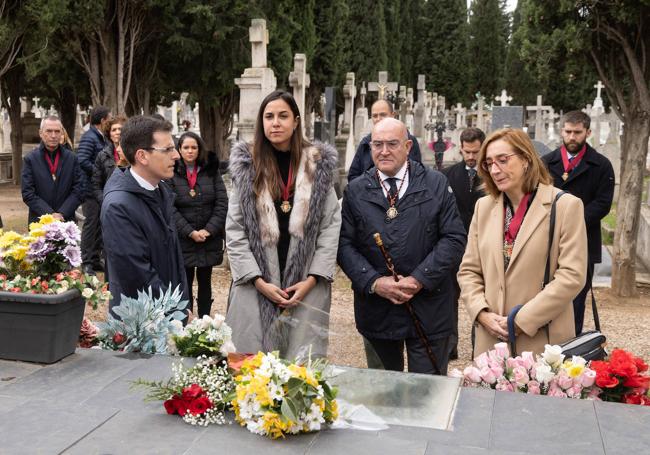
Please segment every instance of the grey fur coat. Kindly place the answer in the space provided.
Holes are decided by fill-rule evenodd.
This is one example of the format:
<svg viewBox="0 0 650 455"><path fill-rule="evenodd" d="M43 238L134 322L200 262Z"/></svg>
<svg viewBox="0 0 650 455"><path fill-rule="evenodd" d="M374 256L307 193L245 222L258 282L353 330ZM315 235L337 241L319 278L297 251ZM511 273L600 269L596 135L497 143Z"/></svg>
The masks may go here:
<svg viewBox="0 0 650 455"><path fill-rule="evenodd" d="M317 143L303 151L296 176L293 207L289 222L290 242L283 282L281 284L277 246L279 235L278 221L273 201L268 190L256 198L253 189L254 166L248 145L240 142L234 145L230 157L230 168L233 184L226 223L226 242L232 277L226 321L233 330L233 341L239 352L250 352L280 350L281 355L291 359L311 353L314 357L325 357L327 353L331 284L335 270L339 234L341 221L340 208L333 187L333 177L337 167L337 154L334 148L325 144ZM285 288L307 278L308 274L318 276L317 284L297 307L283 311L257 291L252 279L260 276L266 281Z"/></svg>

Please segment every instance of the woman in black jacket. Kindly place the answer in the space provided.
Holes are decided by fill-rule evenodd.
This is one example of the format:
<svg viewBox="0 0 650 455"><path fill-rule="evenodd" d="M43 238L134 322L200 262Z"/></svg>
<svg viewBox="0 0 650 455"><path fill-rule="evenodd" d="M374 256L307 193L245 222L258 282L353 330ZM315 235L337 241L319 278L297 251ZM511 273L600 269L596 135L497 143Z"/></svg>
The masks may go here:
<svg viewBox="0 0 650 455"><path fill-rule="evenodd" d="M198 316L209 315L212 303L211 290L211 281L212 267L221 263L223 259L224 241L224 229L228 204L227 192L219 171L219 162L215 154L207 151L204 142L196 133L186 132L179 138L178 147L182 159L176 162L174 175L170 182L172 188L176 194L174 213L177 229L182 249L189 290L191 309L193 304L192 284L196 273L198 285L198 293L197 304Z"/></svg>
<svg viewBox="0 0 650 455"><path fill-rule="evenodd" d="M104 134L110 139L110 144L105 147L96 157L92 178L93 194L101 208L104 187L109 178L117 166L121 171L128 167L128 163L123 153L120 145L121 129L127 119L122 116L117 116L112 118L107 125L107 129Z"/></svg>

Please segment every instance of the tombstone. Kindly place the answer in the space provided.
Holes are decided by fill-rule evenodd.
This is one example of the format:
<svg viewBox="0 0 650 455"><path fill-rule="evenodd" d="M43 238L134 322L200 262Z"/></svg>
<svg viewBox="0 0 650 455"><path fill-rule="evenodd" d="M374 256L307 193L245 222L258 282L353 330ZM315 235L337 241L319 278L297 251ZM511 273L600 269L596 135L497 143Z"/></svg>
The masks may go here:
<svg viewBox="0 0 650 455"><path fill-rule="evenodd" d="M406 117L408 113L407 104L407 93L406 86L402 85L400 88L399 96L395 97L395 103L394 108L399 114L399 120L406 124Z"/></svg>
<svg viewBox="0 0 650 455"><path fill-rule="evenodd" d="M340 138L345 140L345 148L339 151L339 161L341 168L343 178L351 164L355 153L354 144L354 120L353 116L354 108L354 103L356 95L355 76L353 72L346 73L346 82L343 87L344 105L343 126L337 139L337 146Z"/></svg>
<svg viewBox="0 0 650 455"><path fill-rule="evenodd" d="M551 106L550 108L544 115L544 120L547 124L546 129L547 127L546 141L547 145L551 145L557 146L558 137L555 130L556 120L560 117L554 110Z"/></svg>
<svg viewBox="0 0 650 455"><path fill-rule="evenodd" d="M409 130L413 130L414 114L414 97L413 90L410 86L408 89L407 87L406 104L406 119L405 123L409 129Z"/></svg>
<svg viewBox="0 0 650 455"><path fill-rule="evenodd" d="M535 139L530 140L533 144L539 156L541 157L553 151L548 147L545 143Z"/></svg>
<svg viewBox="0 0 650 455"><path fill-rule="evenodd" d="M604 112L604 108L603 101L601 95L601 90L605 87L600 80L598 80L596 85L592 86L597 90L596 98L594 100L592 109L598 109L602 113Z"/></svg>
<svg viewBox="0 0 650 455"><path fill-rule="evenodd" d="M477 115L476 123L476 127L482 130L482 131L486 131L485 112L485 97L479 94L477 97L477 104L476 117Z"/></svg>
<svg viewBox="0 0 650 455"><path fill-rule="evenodd" d="M523 106L493 106L492 112L491 131L506 127L522 129L524 124L524 110Z"/></svg>
<svg viewBox="0 0 650 455"><path fill-rule="evenodd" d="M542 95L537 95L537 102L536 106L529 106L525 109L529 112L534 112L535 114L534 124L535 130L535 139L541 142L545 142L546 138L546 132L544 128L543 122L543 118L544 112L551 108L551 106L542 105Z"/></svg>
<svg viewBox="0 0 650 455"><path fill-rule="evenodd" d="M272 69L267 67L267 58L268 32L265 19L252 19L249 31L249 39L251 46L252 63L250 68L245 69L241 77L235 79L235 84L240 88L239 117L238 128L240 140L251 142L254 137L254 128L258 110L263 99L270 93L276 89L277 81Z"/></svg>
<svg viewBox="0 0 650 455"><path fill-rule="evenodd" d="M425 75L418 75L417 90L417 102L415 103L413 127L413 134L420 139L425 138L425 131L424 126L426 123L426 101L427 96L426 91L426 79Z"/></svg>
<svg viewBox="0 0 650 455"><path fill-rule="evenodd" d="M179 123L178 119L179 105L179 101L173 101L172 104L171 110L171 114L172 134L176 136L179 132L179 128L178 127Z"/></svg>
<svg viewBox="0 0 650 455"><path fill-rule="evenodd" d="M32 112L33 108L31 100L25 98L24 103L25 110L22 117L22 126L23 142L27 144L40 143L40 137L39 133L40 127L40 119Z"/></svg>
<svg viewBox="0 0 650 455"><path fill-rule="evenodd" d="M193 109L194 119L195 121L193 129L196 133L200 131L200 122L199 103L197 102L196 101Z"/></svg>
<svg viewBox="0 0 650 455"><path fill-rule="evenodd" d="M306 118L305 103L305 98L306 90L310 85L310 76L306 73L307 65L306 54L295 54L294 59L294 68L289 75L289 84L293 89L293 95L298 105L300 115L304 117L301 123L303 134L305 131L305 123L304 119Z"/></svg>
<svg viewBox="0 0 650 455"><path fill-rule="evenodd" d="M503 89L500 96L495 97L495 101L499 101L500 102L500 106L504 107L509 105L507 103L512 100L512 97L507 95L507 90Z"/></svg>
<svg viewBox="0 0 650 455"><path fill-rule="evenodd" d="M377 99L386 99L388 93L395 93L398 89L398 82L388 82L388 71L378 71L378 82L368 82L368 91L373 92L377 92Z"/></svg>

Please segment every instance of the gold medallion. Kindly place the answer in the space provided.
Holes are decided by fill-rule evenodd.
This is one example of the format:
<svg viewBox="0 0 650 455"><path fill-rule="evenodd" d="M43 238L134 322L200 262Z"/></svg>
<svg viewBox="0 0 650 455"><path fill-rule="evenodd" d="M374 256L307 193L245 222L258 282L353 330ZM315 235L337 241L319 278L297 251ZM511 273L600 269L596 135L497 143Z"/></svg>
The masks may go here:
<svg viewBox="0 0 650 455"><path fill-rule="evenodd" d="M565 182L568 178L568 173L566 172L565 171L562 175L563 182L564 180Z"/></svg>
<svg viewBox="0 0 650 455"><path fill-rule="evenodd" d="M284 200L281 204L281 206L280 207L283 213L289 213L292 207L289 201L288 200Z"/></svg>
<svg viewBox="0 0 650 455"><path fill-rule="evenodd" d="M397 217L398 216L398 212L396 208L393 206L392 206L386 211L386 215L388 219L393 219Z"/></svg>
<svg viewBox="0 0 650 455"><path fill-rule="evenodd" d="M196 195L196 191L194 189L190 189L189 194L193 199Z"/></svg>

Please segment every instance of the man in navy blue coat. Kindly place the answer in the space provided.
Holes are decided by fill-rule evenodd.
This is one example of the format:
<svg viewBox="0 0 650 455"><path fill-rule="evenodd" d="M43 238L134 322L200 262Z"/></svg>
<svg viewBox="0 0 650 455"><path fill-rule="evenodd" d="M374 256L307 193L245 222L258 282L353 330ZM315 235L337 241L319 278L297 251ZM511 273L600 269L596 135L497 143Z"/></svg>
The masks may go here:
<svg viewBox="0 0 650 455"><path fill-rule="evenodd" d="M28 222L36 222L40 216L50 213L59 220L75 221L75 210L82 203L84 186L83 176L76 158L72 151L59 144L64 130L61 123L57 116L48 116L42 120L39 132L41 139L40 145L24 157L21 188L23 201L29 206L29 215Z"/></svg>
<svg viewBox="0 0 650 455"><path fill-rule="evenodd" d="M371 134L367 134L360 142L358 146L354 157L348 172L348 183L364 173L367 170L374 166L370 146ZM381 99L374 102L371 108L371 119L374 125L385 118L394 118L395 114L392 104L386 100ZM409 155L409 159L419 162L422 162L418 140L407 131L409 140L413 143Z"/></svg>
<svg viewBox="0 0 650 455"><path fill-rule="evenodd" d="M120 304L120 294L133 298L137 297L137 291L151 287L156 296L160 290L165 290L171 285L172 289L180 286L187 300L187 283L180 246L173 216L173 191L161 180L173 177L174 163L180 158L171 134L171 126L168 122L145 116L136 116L129 119L123 127L120 141L125 156L132 167L123 172L114 172L106 183L101 211L101 225L110 279L109 284L113 298L110 303L110 309Z"/></svg>
<svg viewBox="0 0 650 455"><path fill-rule="evenodd" d="M97 155L107 144L107 140L103 133L106 125L112 116L109 108L102 106L96 106L90 113L90 127L81 137L77 150L77 156L85 177L85 198L82 208L83 214L85 218L83 226L81 241L82 258L84 273L93 274L95 270L102 271L100 259L102 246L99 222L99 203L93 195L92 182L92 176Z"/></svg>
<svg viewBox="0 0 650 455"><path fill-rule="evenodd" d="M446 179L442 174L408 158L412 143L402 122L389 117L375 125L372 134L372 155L375 166L350 183L345 190L342 207L342 223L337 261L351 281L354 292L355 319L357 328L378 356L385 369L403 371L404 363L403 349L406 344L409 372L434 373L434 368L420 339L404 302L409 301L419 319L436 359L440 374L446 374L449 354L448 342L453 328L453 291L451 272L460 263L466 243L466 236L453 195ZM383 257L373 238L374 233L380 233L386 248L391 256L400 279L396 283L388 271ZM367 344L366 355L370 354Z"/></svg>

